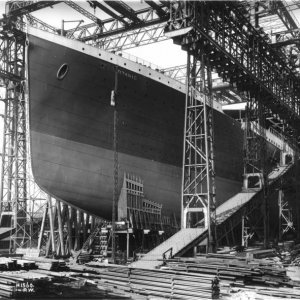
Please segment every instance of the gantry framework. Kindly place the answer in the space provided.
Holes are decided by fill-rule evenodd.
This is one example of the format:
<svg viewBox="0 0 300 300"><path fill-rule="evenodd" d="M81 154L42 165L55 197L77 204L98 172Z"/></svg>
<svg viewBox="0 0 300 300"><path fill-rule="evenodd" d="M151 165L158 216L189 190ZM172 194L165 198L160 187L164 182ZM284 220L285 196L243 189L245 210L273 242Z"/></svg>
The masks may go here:
<svg viewBox="0 0 300 300"><path fill-rule="evenodd" d="M11 226L15 230L10 248L20 247L27 244L31 239L31 231L26 224L28 215L27 202L28 198L27 191L27 148L25 98L24 82L25 78L25 68L24 53L25 41L22 35L2 36L1 45L1 61L2 77L5 88L5 97L3 100L5 105L4 120L4 134L2 156L2 177L0 194L1 200L1 218L2 226Z"/></svg>
<svg viewBox="0 0 300 300"><path fill-rule="evenodd" d="M250 99L258 110L258 102L270 112L280 118L285 125L284 130L288 136L299 137L300 112L299 95L300 87L298 82L296 60L288 60L278 48L286 44L278 44L283 36L297 37L297 24L291 15L291 11L298 3L287 5L280 1L270 7L263 1L254 7L247 2L241 3L232 2L224 3L207 2L203 3L191 2L145 1L139 10L122 1L85 1L93 11L80 3L72 1L9 1L7 5L6 17L1 20L2 29L1 68L0 73L6 88L6 136L9 137L4 146L2 181L2 202L15 201L16 211L23 211L20 218L25 218L26 208L26 167L25 140L23 122L26 116L22 115L24 108L22 85L24 78L24 55L23 45L14 46L22 35L17 29L22 29L25 23L23 16L27 17L27 22L32 26L100 47L104 49L116 51L165 40L164 29L171 16L170 12L178 9L177 21L168 23L167 30L194 27L184 38L175 38L175 41L183 46L199 42L203 46L194 48L205 52L205 59L210 67L215 69L223 80L236 87L240 91L248 93L246 98ZM72 29L57 28L33 15L36 10L63 4L75 10L92 22L85 25L78 24ZM256 29L259 19L268 26L273 22L282 22L276 28L276 51L262 30ZM204 130L206 137L201 144L210 140L209 127ZM19 46L23 53L19 53L20 61L13 58ZM12 181L14 179L14 200L12 201ZM210 149L210 154L205 154L209 163L212 152ZM13 69L12 65L20 69L20 73ZM209 111L202 116L209 119ZM287 45L294 44L290 37ZM4 177L15 172L19 175ZM197 58L198 53L194 52L190 54ZM204 20L208 22L197 23L197 20ZM207 170L213 170L209 166Z"/></svg>
<svg viewBox="0 0 300 300"><path fill-rule="evenodd" d="M215 245L215 221L216 197L214 157L213 144L214 146L213 121L213 105L211 87L212 89L211 71L209 63L203 49L203 45L199 45L199 55L194 55L194 49L188 48L187 83L188 91L186 95L185 117L184 140L184 157L182 175L182 227L184 228L196 226L191 220L193 215L201 213L204 220L204 225L208 230L208 245L207 250L210 252L214 251ZM201 217L199 218L195 221L201 221Z"/></svg>
<svg viewBox="0 0 300 300"><path fill-rule="evenodd" d="M290 69L287 61L283 60L268 44L264 33L257 30L246 17L245 7L235 2L179 2L171 8L171 18L166 28L165 32L178 44L198 61L206 60L206 66L202 66L202 73L208 66L214 68L224 80L236 85L237 89L246 94L247 104L245 139L245 171L244 177L257 176L259 184L262 188L264 212L264 235L265 245L267 245L268 229L268 212L266 176L266 171L264 167L264 124L267 108L281 117L299 136L300 128L300 88L297 77ZM187 91L186 120L183 184L183 211L190 210L190 203L195 198L199 199L197 207L193 207L194 211L201 208L206 209L205 215L212 217L215 213L214 200L210 191L214 191L213 181L214 177L213 167L213 147L209 148L211 127L207 121L210 119L209 111L201 110L196 107L203 102L206 106L205 92L201 100L190 103L188 98L193 98L193 91ZM206 224L209 229L209 241L215 223L210 221ZM188 83L196 80L194 75L188 71ZM259 130L254 135L251 125L257 124ZM191 106L193 115L188 112ZM190 136L194 137L195 142L191 141ZM203 74L199 80L205 80ZM254 20L257 28L258 21ZM194 159L199 155L199 159Z"/></svg>
<svg viewBox="0 0 300 300"><path fill-rule="evenodd" d="M261 101L288 124L297 131L299 131L300 119L300 90L299 81L295 73L290 70L289 63L283 59L278 54L269 44L263 31L257 30L246 17L246 10L242 4L235 2L217 3L205 2L203 13L201 13L199 6L190 1L189 8L196 13L196 19L205 18L207 21L205 25L197 24L197 30L193 30L187 35L186 39L192 41L196 39L205 41L205 46L207 54L212 65L223 79L237 86L240 91L249 91L254 98L255 91L259 91ZM184 22L187 28L194 19L190 12ZM186 42L179 38L177 42L181 44Z"/></svg>

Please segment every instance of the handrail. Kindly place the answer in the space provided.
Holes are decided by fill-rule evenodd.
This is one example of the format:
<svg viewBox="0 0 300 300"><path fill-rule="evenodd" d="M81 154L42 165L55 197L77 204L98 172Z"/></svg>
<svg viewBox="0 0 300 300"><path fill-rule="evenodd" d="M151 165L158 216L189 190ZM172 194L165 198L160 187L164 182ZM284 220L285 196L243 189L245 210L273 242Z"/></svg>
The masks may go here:
<svg viewBox="0 0 300 300"><path fill-rule="evenodd" d="M114 54L116 54L127 59L140 64L147 67L151 68L153 70L160 71L158 72L163 72L162 70L163 68L155 64L145 60L141 58L123 51L119 51Z"/></svg>
<svg viewBox="0 0 300 300"><path fill-rule="evenodd" d="M162 253L164 254L162 254L163 260L168 259L166 257L166 253L170 252L170 254L168 258L169 259L171 259L173 256L173 247L170 247L169 249Z"/></svg>

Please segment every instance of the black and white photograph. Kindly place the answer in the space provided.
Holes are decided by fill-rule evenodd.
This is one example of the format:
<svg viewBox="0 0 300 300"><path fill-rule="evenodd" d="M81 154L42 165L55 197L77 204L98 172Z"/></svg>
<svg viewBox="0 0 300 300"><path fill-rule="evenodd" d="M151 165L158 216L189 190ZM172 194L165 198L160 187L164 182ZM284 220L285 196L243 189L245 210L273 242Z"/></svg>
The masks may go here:
<svg viewBox="0 0 300 300"><path fill-rule="evenodd" d="M261 300L300 299L300 0L184 0L168 0L26 1L0 0L0 299L64 299L201 300L208 299Z"/></svg>

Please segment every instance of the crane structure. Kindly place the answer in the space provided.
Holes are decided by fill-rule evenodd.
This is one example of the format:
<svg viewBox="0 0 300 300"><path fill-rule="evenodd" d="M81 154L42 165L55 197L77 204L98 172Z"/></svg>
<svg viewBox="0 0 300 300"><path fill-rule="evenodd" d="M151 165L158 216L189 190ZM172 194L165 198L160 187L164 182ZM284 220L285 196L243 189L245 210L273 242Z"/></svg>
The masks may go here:
<svg viewBox="0 0 300 300"><path fill-rule="evenodd" d="M236 86L239 91L246 93L247 105L247 118L245 134L245 143L244 178L248 189L258 187L264 189L265 193L267 188L266 173L264 166L264 124L268 110L277 115L283 120L287 128L298 136L300 128L300 101L300 89L297 76L290 69L286 63L267 42L265 36L257 27L257 16L255 27L251 24L250 19L245 17L246 11L244 6L235 2L218 3L214 2L177 2L171 11L171 18L165 30L166 34L173 38L174 43L181 45L182 49L194 55L200 62L204 54L210 66L215 69L223 80L228 81ZM201 145L205 155L201 155L208 161L212 159L214 153L205 153L210 140L208 136L210 130L206 123L199 121L197 126L201 127L207 140L196 148L195 144L192 149L197 149L201 154ZM268 212L267 195L264 195L264 237L266 245L268 234ZM189 154L185 150L184 154L189 166L193 165L193 170L197 168L199 162L190 160ZM206 215L212 216L214 209L213 205L207 205ZM196 175L192 172L187 172L184 178L191 178L191 173L196 177L204 172L195 171ZM201 184L206 184L213 181L213 171L209 175L211 179L206 180ZM254 186L249 186L249 178L256 178ZM201 111L199 110L193 118L201 120ZM189 202L183 202L183 210L188 209ZM189 134L185 134L185 140L190 146ZM193 75L188 73L187 77L189 81L193 80ZM257 130L249 129L253 123L257 126ZM214 190L213 183L206 190ZM206 120L209 120L209 113L206 113ZM214 227L213 222L206 225ZM199 200L199 209L203 204ZM186 123L189 117L186 112ZM256 5L254 11L258 10Z"/></svg>
<svg viewBox="0 0 300 300"><path fill-rule="evenodd" d="M7 219L13 220L15 231L12 249L28 244L32 237L27 222L28 210L27 206L28 158L28 134L26 110L25 61L24 48L25 36L21 31L27 24L55 34L59 34L111 51L117 51L165 40L171 38L187 52L187 80L186 109L182 192L183 227L192 221L186 217L192 213L198 214L196 224L203 218L209 230L209 249L213 250L216 240L214 218L216 193L214 183L213 125L212 112L212 69L216 72L220 78L238 91L247 102L247 122L245 133L245 177L256 173L263 183L265 177L264 160L263 130L267 117L271 115L280 120L280 131L298 147L300 126L300 87L295 65L297 60L287 60L282 49L298 37L297 26L283 2L278 1L269 7L264 1L251 5L247 2L223 2L145 1L144 8L136 10L124 1L85 1L94 12L73 1L8 1L5 17L0 20L1 29L0 66L1 83L5 90L4 140L2 160L1 191L1 225ZM49 7L54 7L59 4L69 6L91 22L71 29L57 28L34 16L35 11ZM270 20L281 21L288 31L286 35L283 30L273 46L264 31L258 26ZM261 133L253 136L253 123ZM291 35L287 43L282 36ZM278 44L281 38L285 43Z"/></svg>
<svg viewBox="0 0 300 300"><path fill-rule="evenodd" d="M16 34L12 35L2 32L1 48L2 78L5 89L5 96L3 100L5 105L4 120L4 133L2 161L2 177L0 194L1 200L1 220L2 226L11 226L15 231L12 237L10 249L14 249L22 246L30 242L31 238L30 229L27 223L27 202L28 198L27 191L27 148L25 98L25 70L24 51L25 43L23 35Z"/></svg>

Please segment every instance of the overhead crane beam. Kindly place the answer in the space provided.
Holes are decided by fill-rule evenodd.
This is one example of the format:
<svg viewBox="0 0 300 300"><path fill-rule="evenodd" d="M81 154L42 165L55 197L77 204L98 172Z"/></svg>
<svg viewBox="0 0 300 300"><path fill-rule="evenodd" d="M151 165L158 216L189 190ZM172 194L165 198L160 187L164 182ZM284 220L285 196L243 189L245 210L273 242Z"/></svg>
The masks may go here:
<svg viewBox="0 0 300 300"><path fill-rule="evenodd" d="M110 30L105 31L104 29L102 33L96 33L95 35L87 36L83 38L80 39L81 41L86 42L90 40L94 40L98 39L98 40L103 38L126 32L129 30L133 30L141 28L144 28L146 24L143 26L131 26L128 28L122 27L124 28L118 28ZM161 22L161 20L152 20L147 22L147 26L150 26L155 25Z"/></svg>
<svg viewBox="0 0 300 300"><path fill-rule="evenodd" d="M91 40L87 43L103 48L101 49L112 51L119 51L128 49L157 42L166 40L168 38L164 36L164 28L165 24L157 24L149 27L137 29L129 32L122 32L121 34L110 36L100 39L95 40Z"/></svg>
<svg viewBox="0 0 300 300"><path fill-rule="evenodd" d="M8 2L9 8L8 7L8 12L6 14L7 17L16 17L24 15L38 10L43 8L50 7L63 1L11 1L13 2Z"/></svg>
<svg viewBox="0 0 300 300"><path fill-rule="evenodd" d="M83 15L84 16L91 20L100 27L102 25L102 21L94 15L85 10L85 9L76 3L70 0L66 1L63 2L66 4Z"/></svg>
<svg viewBox="0 0 300 300"><path fill-rule="evenodd" d="M100 31L99 28L93 24L89 24L80 26L74 31L70 30L65 32L68 38L69 32L73 32L74 36L78 39L84 42L92 41L95 45L101 43L101 40L108 37L123 34L123 38L127 34L132 36L132 32L136 30L143 29L143 32L146 32L149 27L160 24L165 23L168 19L167 13L164 18L159 18L156 14L152 8L146 8L148 9L143 9L136 12L137 15L142 22L136 23L132 23L127 25L120 21L112 18L101 21L103 26Z"/></svg>
<svg viewBox="0 0 300 300"><path fill-rule="evenodd" d="M136 15L143 21L137 24L133 23L130 24L121 17L114 13L105 6L97 1L88 1L93 8L98 8L114 17L102 21L101 26L94 22L86 25L80 26L74 29L69 30L65 30L66 37L80 40L98 47L101 47L106 50L112 50L116 51L162 41L168 39L164 35L163 28L168 18L168 9L161 6L157 5L156 10L150 7L136 11ZM54 33L59 34L60 30L27 13L34 10L30 4L24 5L23 1L22 13L26 15L30 25L37 28ZM158 17L157 11L159 6L163 17ZM44 6L35 6L35 9L37 9ZM51 2L53 4L59 3L59 1ZM46 4L43 1L42 5Z"/></svg>
<svg viewBox="0 0 300 300"><path fill-rule="evenodd" d="M120 22L126 24L124 25L128 25L128 21L127 23L123 18L116 14L105 6L99 2L97 1L88 1L88 2L94 9L98 8L103 11L107 14L111 16L113 18L120 21Z"/></svg>
<svg viewBox="0 0 300 300"><path fill-rule="evenodd" d="M299 45L300 43L300 36L297 38L293 38L276 42L271 44L275 47L279 47L286 46L294 44Z"/></svg>
<svg viewBox="0 0 300 300"><path fill-rule="evenodd" d="M31 14L27 14L26 17L30 25L30 26L38 28L42 30L54 33L58 33L60 31L55 27L50 25L35 17Z"/></svg>
<svg viewBox="0 0 300 300"><path fill-rule="evenodd" d="M42 21L30 14L30 12L33 12L43 8L50 7L63 1L35 1L37 2L31 1L12 1L5 4L8 5L6 14L4 16L0 21L4 26L4 30L9 24L9 20L12 18L21 17L25 14L30 25L53 33L57 33L58 31L56 28ZM16 24L19 29L24 27L23 19L19 19L19 20ZM11 76L11 80L13 80L12 78Z"/></svg>
<svg viewBox="0 0 300 300"><path fill-rule="evenodd" d="M160 6L153 1L147 0L144 2L146 3L155 10L155 11L160 18L162 18L166 16L166 12L160 7L162 6Z"/></svg>
<svg viewBox="0 0 300 300"><path fill-rule="evenodd" d="M119 13L133 22L136 23L142 22L142 20L138 18L135 11L129 6L125 3L117 0L111 1L104 0L104 2L115 10Z"/></svg>
<svg viewBox="0 0 300 300"><path fill-rule="evenodd" d="M166 1L160 0L160 2L161 2L163 6L168 7L171 5L170 1Z"/></svg>
<svg viewBox="0 0 300 300"><path fill-rule="evenodd" d="M102 26L94 22L86 25L80 26L74 29L69 30L65 30L66 37L73 38L89 43L107 50L118 50L127 49L138 46L165 40L168 38L163 35L164 24L168 18L168 8L161 8L161 14L165 15L162 18L158 17L157 10L161 6L157 5L156 10L151 7L136 11L136 14L142 22L130 24L121 17L114 13L105 6L97 1L88 1L92 7L100 9L114 17L102 21ZM41 5L32 6L30 1L21 3L17 1L15 10L20 16L19 3L22 5L22 13L25 14L31 26L47 31L58 34L60 30L48 24L28 13L29 11L33 11L44 7L47 3L42 1ZM50 2L56 4L63 1ZM80 9L76 3L76 8ZM11 17L14 14L10 13Z"/></svg>
<svg viewBox="0 0 300 300"><path fill-rule="evenodd" d="M293 18L287 9L282 1L278 0L279 1L271 1L272 9L273 10L275 11L281 20L288 30L293 30L298 28L298 26Z"/></svg>
<svg viewBox="0 0 300 300"><path fill-rule="evenodd" d="M275 34L276 40L276 42L271 44L274 45L272 46L279 47L295 44L299 50L299 41L300 43L299 37L300 37L299 33L299 29L298 25L282 1L272 1L271 4L271 11L276 12L276 13L280 19L287 29L286 31L277 33Z"/></svg>

